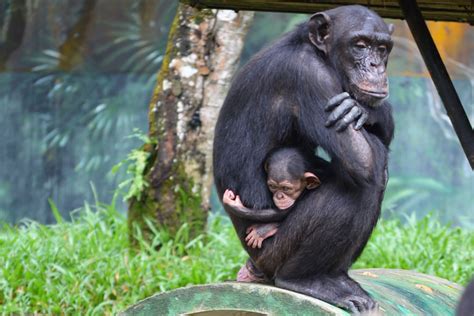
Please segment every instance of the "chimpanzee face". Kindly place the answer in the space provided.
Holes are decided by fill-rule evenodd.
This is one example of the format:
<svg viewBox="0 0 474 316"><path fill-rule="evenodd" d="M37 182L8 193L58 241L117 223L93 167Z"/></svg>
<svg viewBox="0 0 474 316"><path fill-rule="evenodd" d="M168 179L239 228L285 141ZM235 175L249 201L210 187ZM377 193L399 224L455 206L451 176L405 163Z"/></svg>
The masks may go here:
<svg viewBox="0 0 474 316"><path fill-rule="evenodd" d="M305 184L303 180L299 180L287 179L279 182L269 177L267 184L269 189L273 195L273 199L274 203L278 209L283 210L290 208L294 204L296 200L301 194L305 188Z"/></svg>
<svg viewBox="0 0 474 316"><path fill-rule="evenodd" d="M273 201L276 207L281 210L285 210L293 206L297 198L302 194L305 189L311 190L319 186L320 182L319 178L311 172L307 171L305 158L300 151L293 148L281 148L271 153L264 164L264 168L267 173L267 185L273 196Z"/></svg>
<svg viewBox="0 0 474 316"><path fill-rule="evenodd" d="M355 99L364 104L375 106L388 96L389 92L388 87L388 79L386 69L389 54L393 45L389 34L377 32L360 32L354 32L349 34L344 43L339 43L341 53L337 54L338 62L341 66L340 72L344 82L345 88Z"/></svg>
<svg viewBox="0 0 474 316"><path fill-rule="evenodd" d="M344 15L344 10L337 10L332 16L331 10L326 13L318 13L312 16L309 23L309 39L316 47L326 55L329 65L333 67L339 75L344 90L348 92L355 99L361 103L371 106L378 106L388 95L388 78L386 72L388 57L393 45L391 38L393 30L393 25L387 25L380 17L373 13L367 13L367 10L360 10L360 15L356 14L350 18Z"/></svg>
<svg viewBox="0 0 474 316"><path fill-rule="evenodd" d="M267 182L268 187L273 195L273 201L276 207L281 210L285 210L293 206L295 202L305 189L311 190L319 186L320 182L319 178L311 172L305 172L299 177L292 177L285 169L269 168Z"/></svg>

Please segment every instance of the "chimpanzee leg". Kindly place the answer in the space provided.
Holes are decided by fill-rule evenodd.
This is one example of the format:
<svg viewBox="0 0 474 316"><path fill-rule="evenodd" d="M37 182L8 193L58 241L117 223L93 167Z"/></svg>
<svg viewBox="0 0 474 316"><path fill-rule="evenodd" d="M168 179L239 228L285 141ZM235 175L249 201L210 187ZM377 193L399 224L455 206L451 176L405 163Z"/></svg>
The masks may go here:
<svg viewBox="0 0 474 316"><path fill-rule="evenodd" d="M237 281L240 282L247 282L260 283L269 284L271 283L257 267L256 267L251 258L249 258L244 266L242 266L237 275Z"/></svg>
<svg viewBox="0 0 474 316"><path fill-rule="evenodd" d="M311 296L355 313L366 311L374 311L378 309L378 304L362 289L360 285L349 277L345 272L333 275L321 275L297 279L285 279L277 276L275 280L275 285L279 287L297 292Z"/></svg>

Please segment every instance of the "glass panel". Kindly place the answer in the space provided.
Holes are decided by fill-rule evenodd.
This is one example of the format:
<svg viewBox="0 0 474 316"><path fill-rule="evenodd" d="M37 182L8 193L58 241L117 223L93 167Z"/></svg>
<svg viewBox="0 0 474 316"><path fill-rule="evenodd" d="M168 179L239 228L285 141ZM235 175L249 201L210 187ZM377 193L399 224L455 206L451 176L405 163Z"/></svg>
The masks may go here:
<svg viewBox="0 0 474 316"><path fill-rule="evenodd" d="M54 221L47 199L52 199L64 214L88 201L94 202L92 184L100 201L110 201L116 187L124 178L124 171L114 175L110 171L113 166L126 157L130 150L141 145L137 139L129 137L136 128L147 132L147 109L165 49L167 32L176 10L176 1L122 0L71 0L57 1L31 0L7 0L0 3L0 136L0 219L12 222L28 217L47 223Z"/></svg>

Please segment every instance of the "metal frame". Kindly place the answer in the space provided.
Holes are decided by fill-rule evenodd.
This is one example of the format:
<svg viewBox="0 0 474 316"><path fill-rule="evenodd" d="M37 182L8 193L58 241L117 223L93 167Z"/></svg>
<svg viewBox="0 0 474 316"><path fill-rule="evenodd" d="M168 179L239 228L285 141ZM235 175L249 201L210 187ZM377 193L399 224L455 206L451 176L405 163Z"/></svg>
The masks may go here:
<svg viewBox="0 0 474 316"><path fill-rule="evenodd" d="M424 20L418 7L416 0L398 0L402 9L412 34L419 49L446 110L463 149L472 169L474 169L474 131L471 125L457 93L447 71Z"/></svg>
<svg viewBox="0 0 474 316"><path fill-rule="evenodd" d="M403 13L397 0L179 0L182 2L198 8L229 9L233 10L268 11L282 12L305 13L310 14L343 5L357 4L366 6L378 13L382 17L387 18L404 19ZM469 23L474 26L474 0L416 0L424 18L428 20L453 21Z"/></svg>

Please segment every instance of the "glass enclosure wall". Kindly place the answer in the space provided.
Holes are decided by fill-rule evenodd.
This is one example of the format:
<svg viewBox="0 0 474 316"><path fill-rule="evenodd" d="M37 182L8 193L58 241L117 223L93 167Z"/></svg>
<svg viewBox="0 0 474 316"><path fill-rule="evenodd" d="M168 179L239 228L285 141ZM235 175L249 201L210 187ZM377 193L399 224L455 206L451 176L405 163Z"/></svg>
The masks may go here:
<svg viewBox="0 0 474 316"><path fill-rule="evenodd" d="M124 173L111 174L112 167L125 158L130 150L141 144L134 136L134 129L147 130L147 109L166 44L166 37L176 9L175 0L5 0L0 3L0 137L0 219L15 222L26 217L48 223L54 221L48 201L52 200L64 214L94 199L94 189L100 201L109 201L124 177ZM390 160L390 179L384 202L384 215L422 215L432 212L453 223L474 227L474 175L469 166L406 24L401 21L388 21L395 24L395 44L389 64L391 100L396 121L396 133ZM430 22L430 28L472 123L474 119L474 28L465 24ZM246 41L242 62L247 61L251 55L307 17L303 15L275 13L257 13Z"/></svg>
<svg viewBox="0 0 474 316"><path fill-rule="evenodd" d="M118 182L123 181L123 173L111 174L111 167L126 158L128 152L141 143L130 136L136 127L145 133L147 129L147 110L159 67L164 53L169 26L174 16L176 1L85 0L43 1L8 0L0 2L0 68L0 192L0 219L15 222L25 217L48 223L54 221L48 201L49 197L64 214L93 200L93 185L100 201L110 201Z"/></svg>

